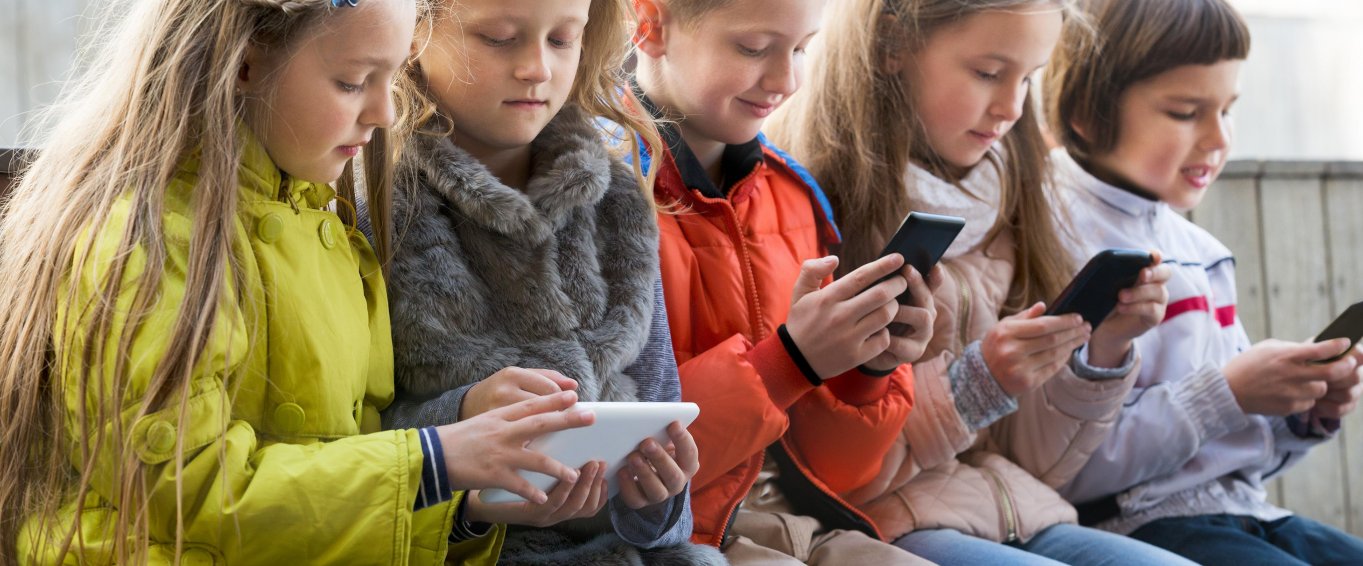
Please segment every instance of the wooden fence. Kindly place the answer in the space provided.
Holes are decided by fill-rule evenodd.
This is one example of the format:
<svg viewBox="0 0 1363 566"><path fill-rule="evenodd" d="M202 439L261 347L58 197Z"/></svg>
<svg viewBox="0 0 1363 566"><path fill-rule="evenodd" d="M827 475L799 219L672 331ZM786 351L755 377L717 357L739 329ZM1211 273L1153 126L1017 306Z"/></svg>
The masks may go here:
<svg viewBox="0 0 1363 566"><path fill-rule="evenodd" d="M1238 311L1253 341L1269 337L1302 340L1314 335L1346 306L1363 299L1363 163L1269 162L1233 162L1192 218L1227 244L1237 256ZM1349 416L1336 440L1315 448L1309 457L1272 483L1272 496L1274 503L1363 537L1363 409ZM0 150L0 200L7 190L12 174L13 151Z"/></svg>
<svg viewBox="0 0 1363 566"><path fill-rule="evenodd" d="M1363 162L1243 162L1233 162L1191 218L1223 241L1237 258L1238 311L1253 341L1268 337L1301 341L1313 336L1348 305L1363 300ZM1363 537L1363 413L1355 412L1347 418L1337 440L1314 448L1311 455L1274 482L1271 496L1276 504Z"/></svg>

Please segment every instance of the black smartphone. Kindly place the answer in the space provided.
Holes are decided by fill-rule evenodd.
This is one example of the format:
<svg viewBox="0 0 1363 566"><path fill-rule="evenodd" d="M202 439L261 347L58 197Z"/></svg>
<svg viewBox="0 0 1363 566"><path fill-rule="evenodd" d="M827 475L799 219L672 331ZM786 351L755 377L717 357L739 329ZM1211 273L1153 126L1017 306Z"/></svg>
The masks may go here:
<svg viewBox="0 0 1363 566"><path fill-rule="evenodd" d="M1095 330L1117 305L1119 292L1134 285L1139 278L1141 270L1152 265L1153 257L1148 252L1128 249L1109 249L1098 253L1083 268L1050 306L1045 315L1060 315L1078 312Z"/></svg>
<svg viewBox="0 0 1363 566"><path fill-rule="evenodd" d="M1346 349L1337 355L1332 357L1316 361L1316 363L1329 363L1340 359L1363 339L1363 302L1359 302L1350 306L1333 321L1315 338L1314 342L1322 342L1338 338L1345 337L1350 338L1350 348Z"/></svg>
<svg viewBox="0 0 1363 566"><path fill-rule="evenodd" d="M881 253L880 258L895 252L902 255L908 265L912 265L926 279L932 269L945 253L965 224L964 218L919 212L910 212ZM900 304L910 304L912 300L911 293L907 290L898 297ZM891 274L879 279L876 284L895 276Z"/></svg>

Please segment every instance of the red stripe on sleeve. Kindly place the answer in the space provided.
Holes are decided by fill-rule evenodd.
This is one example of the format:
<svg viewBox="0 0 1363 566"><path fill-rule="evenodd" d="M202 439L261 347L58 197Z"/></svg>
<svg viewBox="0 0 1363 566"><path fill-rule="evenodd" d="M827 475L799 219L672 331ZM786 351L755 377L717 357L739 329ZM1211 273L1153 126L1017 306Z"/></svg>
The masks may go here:
<svg viewBox="0 0 1363 566"><path fill-rule="evenodd" d="M1166 322L1180 315L1190 312L1198 311L1211 312L1209 301L1205 296L1197 296L1177 301L1169 304L1166 309L1166 314L1163 321Z"/></svg>
<svg viewBox="0 0 1363 566"><path fill-rule="evenodd" d="M1222 327L1227 327L1232 326L1235 322L1237 312L1234 304L1217 308L1215 314L1216 318Z"/></svg>

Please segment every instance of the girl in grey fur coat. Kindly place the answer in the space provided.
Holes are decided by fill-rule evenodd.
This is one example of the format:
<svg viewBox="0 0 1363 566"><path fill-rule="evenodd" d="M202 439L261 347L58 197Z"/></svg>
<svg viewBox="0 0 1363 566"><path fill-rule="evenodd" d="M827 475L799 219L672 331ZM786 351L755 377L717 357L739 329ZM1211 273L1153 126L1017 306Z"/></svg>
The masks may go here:
<svg viewBox="0 0 1363 566"><path fill-rule="evenodd" d="M620 0L461 0L456 9L437 10L430 41L408 73L436 112L407 149L398 170L390 286L397 398L383 417L388 428L412 428L460 420L524 398L573 389L583 401L680 401L680 391L658 278L656 214L639 173L608 153L597 118L623 124L633 133L656 139L653 124L628 109L617 66L628 43L627 2ZM619 494L607 501L603 462L587 463L575 484L561 483L543 501L493 505L469 496L456 525L455 536L493 536L489 523L508 523L501 562L525 564L667 564L724 563L714 548L690 544L691 522L687 484L700 465L694 442L685 428L673 423L668 447L648 439L629 457Z"/></svg>

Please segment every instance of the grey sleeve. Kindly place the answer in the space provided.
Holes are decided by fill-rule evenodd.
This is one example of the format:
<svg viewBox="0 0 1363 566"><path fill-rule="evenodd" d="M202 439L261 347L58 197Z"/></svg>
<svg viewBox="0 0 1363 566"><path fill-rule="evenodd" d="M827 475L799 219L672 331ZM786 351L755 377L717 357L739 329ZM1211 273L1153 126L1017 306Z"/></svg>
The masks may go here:
<svg viewBox="0 0 1363 566"><path fill-rule="evenodd" d="M460 411L464 397L474 384L469 384L449 391L432 398L422 398L409 393L398 385L393 403L381 412L383 429L404 429L446 425L458 422Z"/></svg>
<svg viewBox="0 0 1363 566"><path fill-rule="evenodd" d="M639 510L630 509L616 497L609 502L611 519L617 535L629 543L642 548L654 548L680 544L690 539L692 528L688 485L680 494L665 502ZM640 355L625 371L637 384L639 402L674 402L682 400L676 361L672 348L660 277L655 283L654 311L651 323L649 339Z"/></svg>
<svg viewBox="0 0 1363 566"><path fill-rule="evenodd" d="M1250 418L1240 408L1219 367L1206 365L1187 377L1163 382L1147 388L1136 388L1128 396L1115 425L1101 445L1091 456L1080 473L1059 491L1070 501L1084 502L1125 491L1135 486L1176 471L1197 455L1206 442L1250 425Z"/></svg>
<svg viewBox="0 0 1363 566"><path fill-rule="evenodd" d="M1075 351L1071 358L1070 363L1071 370L1079 377L1091 381L1099 381L1123 378L1130 374L1136 363L1136 347L1134 343L1121 364L1118 368L1100 368L1090 365L1088 356L1089 350L1088 343Z"/></svg>
<svg viewBox="0 0 1363 566"><path fill-rule="evenodd" d="M949 366L948 375L957 410L971 431L980 430L1018 409L1018 401L1004 392L984 361L980 340L969 344L960 357Z"/></svg>

